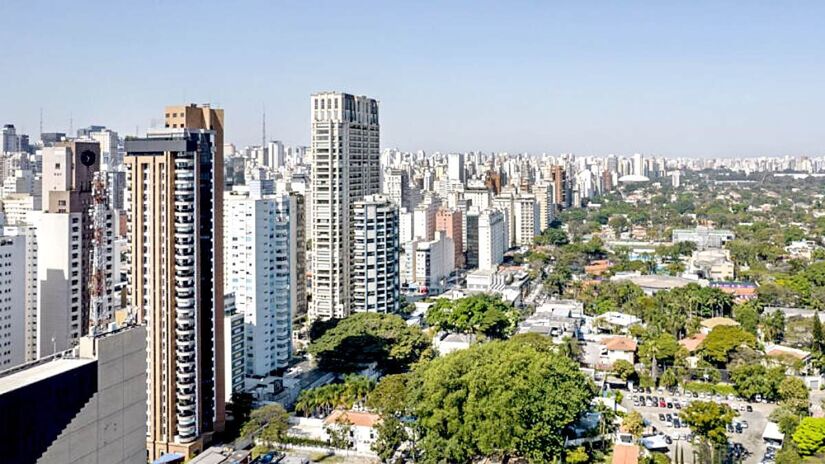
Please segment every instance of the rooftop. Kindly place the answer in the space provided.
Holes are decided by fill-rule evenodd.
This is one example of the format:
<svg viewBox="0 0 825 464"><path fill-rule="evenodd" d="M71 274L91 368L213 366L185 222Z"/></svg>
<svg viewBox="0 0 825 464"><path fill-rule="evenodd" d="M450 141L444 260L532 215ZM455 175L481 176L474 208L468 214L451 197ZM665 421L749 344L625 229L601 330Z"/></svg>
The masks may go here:
<svg viewBox="0 0 825 464"><path fill-rule="evenodd" d="M330 424L337 423L341 421L349 421L352 425L366 427L374 427L380 420L380 415L364 412L336 410L324 419L324 424Z"/></svg>
<svg viewBox="0 0 825 464"><path fill-rule="evenodd" d="M20 369L10 370L7 376L0 372L0 394L4 394L16 389L41 381L64 372L67 372L87 364L96 362L95 359L59 358L45 362L34 364L30 367Z"/></svg>
<svg viewBox="0 0 825 464"><path fill-rule="evenodd" d="M693 352L697 350L706 337L706 335L702 333L698 333L690 337L685 338L679 341L679 344L686 348L688 352Z"/></svg>
<svg viewBox="0 0 825 464"><path fill-rule="evenodd" d="M637 347L636 341L628 337L614 336L616 337L609 337L602 339L601 343L609 350L614 351L631 351L635 352Z"/></svg>
<svg viewBox="0 0 825 464"><path fill-rule="evenodd" d="M612 464L638 464L639 449L637 445L615 444L613 448L613 453Z"/></svg>
<svg viewBox="0 0 825 464"><path fill-rule="evenodd" d="M712 330L713 329L720 326L739 326L739 323L732 319L724 317L715 317L701 321L701 325L704 327Z"/></svg>

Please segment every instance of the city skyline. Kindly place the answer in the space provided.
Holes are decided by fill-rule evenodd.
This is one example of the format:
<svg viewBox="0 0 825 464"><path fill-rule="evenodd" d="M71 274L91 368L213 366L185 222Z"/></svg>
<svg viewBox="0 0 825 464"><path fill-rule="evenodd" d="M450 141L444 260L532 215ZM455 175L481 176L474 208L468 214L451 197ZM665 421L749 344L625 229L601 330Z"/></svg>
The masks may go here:
<svg viewBox="0 0 825 464"><path fill-rule="evenodd" d="M9 20L0 34L19 69L7 77L13 91L0 95L0 119L36 136L42 108L45 131L65 131L103 122L125 135L163 125L154 109L170 101L213 103L237 116L227 126L227 140L240 146L261 143L261 110L266 107L269 137L290 144L309 145L308 96L317 90L337 90L378 98L383 108L382 148L435 151L490 151L598 154L639 152L666 156L743 156L820 154L825 143L817 125L817 113L825 98L818 90L825 41L815 23L821 4L750 5L703 3L673 6L637 2L615 6L605 4L584 6L482 3L470 11L465 3L434 7L394 4L325 5L326 15L317 15L304 5L256 3L225 8L151 3L127 9L116 4L76 9L61 5L11 4L4 12ZM210 46L211 73L198 73L203 55L180 56L175 41L185 47L197 40L197 28L177 27L175 20L185 15L189 23L214 23L225 37ZM326 48L341 37L370 51L369 58L353 65L346 54L329 55ZM91 56L99 63L94 72L81 63ZM59 40L80 30L91 31L72 41ZM143 41L142 54L129 51L136 39ZM40 20L39 28L27 28L27 18ZM160 78L154 69L172 69ZM318 67L336 70L320 74ZM151 36L142 31L162 31Z"/></svg>

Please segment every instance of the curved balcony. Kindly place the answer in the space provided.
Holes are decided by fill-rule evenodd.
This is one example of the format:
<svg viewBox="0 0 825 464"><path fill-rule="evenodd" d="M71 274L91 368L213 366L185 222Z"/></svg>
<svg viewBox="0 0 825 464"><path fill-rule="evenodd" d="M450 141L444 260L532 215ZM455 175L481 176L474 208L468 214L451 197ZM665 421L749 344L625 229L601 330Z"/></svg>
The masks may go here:
<svg viewBox="0 0 825 464"><path fill-rule="evenodd" d="M174 229L176 238L180 234L184 234L190 237L194 230L194 225L190 223L186 224L186 223L176 223Z"/></svg>
<svg viewBox="0 0 825 464"><path fill-rule="evenodd" d="M194 349L195 347L195 343L194 339L189 340L183 339L180 339L176 340L176 345L180 348L181 348L183 353L187 353L189 351Z"/></svg>
<svg viewBox="0 0 825 464"><path fill-rule="evenodd" d="M194 212L191 211L187 212L175 211L174 215L176 224L188 224L194 222Z"/></svg>
<svg viewBox="0 0 825 464"><path fill-rule="evenodd" d="M180 328L176 327L175 332L177 336L182 337L193 337L195 333L194 327L188 328Z"/></svg>
<svg viewBox="0 0 825 464"><path fill-rule="evenodd" d="M175 284L176 290L178 287L185 288L190 288L194 286L194 276L185 276L181 275L175 277Z"/></svg>

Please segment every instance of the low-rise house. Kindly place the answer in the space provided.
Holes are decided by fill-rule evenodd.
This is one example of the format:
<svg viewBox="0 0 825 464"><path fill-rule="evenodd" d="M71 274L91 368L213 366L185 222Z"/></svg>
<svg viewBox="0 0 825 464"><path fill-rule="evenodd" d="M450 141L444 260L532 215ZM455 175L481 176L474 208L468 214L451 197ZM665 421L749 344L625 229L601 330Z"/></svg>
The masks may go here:
<svg viewBox="0 0 825 464"><path fill-rule="evenodd" d="M708 286L707 280L699 279L691 279L683 277L660 275L643 275L638 272L630 272L628 273L622 273L614 275L610 280L615 281L627 280L639 286L645 294L652 295L659 291L684 287L692 283L702 286Z"/></svg>
<svg viewBox="0 0 825 464"><path fill-rule="evenodd" d="M689 367L692 368L696 368L699 360L697 356L699 350L707 335L703 331L679 340L679 344L686 349L689 354L686 360Z"/></svg>
<svg viewBox="0 0 825 464"><path fill-rule="evenodd" d="M593 321L593 326L596 330L607 329L611 332L627 333L630 327L634 325L641 324L641 319L635 316L616 311L610 311L595 317Z"/></svg>
<svg viewBox="0 0 825 464"><path fill-rule="evenodd" d="M751 282L727 281L716 281L708 283L710 287L717 288L728 294L732 295L736 303L741 303L755 299L757 296L757 285Z"/></svg>
<svg viewBox="0 0 825 464"><path fill-rule="evenodd" d="M812 241L808 240L803 240L801 241L794 241L785 247L786 252L790 258L799 259L811 260L813 256L813 253L816 248L816 244Z"/></svg>
<svg viewBox="0 0 825 464"><path fill-rule="evenodd" d="M583 268L586 274L594 276L600 276L607 272L612 267L612 263L608 260L595 260Z"/></svg>
<svg viewBox="0 0 825 464"><path fill-rule="evenodd" d="M446 355L455 351L466 349L468 348L477 341L477 337L473 334L451 333L444 333L442 332L434 337L433 342L434 347L440 355Z"/></svg>
<svg viewBox="0 0 825 464"><path fill-rule="evenodd" d="M812 362L811 353L807 351L795 348L773 344L765 345L766 364L787 367L786 371L787 375L803 375L811 373L813 369Z"/></svg>
<svg viewBox="0 0 825 464"><path fill-rule="evenodd" d="M726 317L714 317L701 321L702 331L704 334L708 334L715 328L721 326L739 326L740 324L734 320Z"/></svg>
<svg viewBox="0 0 825 464"><path fill-rule="evenodd" d="M726 249L708 249L704 250L696 250L688 260L686 272L693 273L703 278L714 280L730 280L734 279L735 266L733 262L730 258L730 251Z"/></svg>
<svg viewBox="0 0 825 464"><path fill-rule="evenodd" d="M620 360L624 360L632 364L635 364L635 354L637 347L637 342L632 338L621 336L604 337L601 341L600 365L612 367L615 362Z"/></svg>
<svg viewBox="0 0 825 464"><path fill-rule="evenodd" d="M552 337L557 342L566 337L577 339L581 337L580 329L584 320L583 303L573 300L553 300L539 306L534 314L525 319L519 326L518 333L537 333Z"/></svg>
<svg viewBox="0 0 825 464"><path fill-rule="evenodd" d="M367 412L335 410L324 419L312 418L290 417L287 435L326 442L330 440L329 430L337 427L349 428L350 447L358 453L375 456L371 448L378 435L375 428L380 422L380 415Z"/></svg>

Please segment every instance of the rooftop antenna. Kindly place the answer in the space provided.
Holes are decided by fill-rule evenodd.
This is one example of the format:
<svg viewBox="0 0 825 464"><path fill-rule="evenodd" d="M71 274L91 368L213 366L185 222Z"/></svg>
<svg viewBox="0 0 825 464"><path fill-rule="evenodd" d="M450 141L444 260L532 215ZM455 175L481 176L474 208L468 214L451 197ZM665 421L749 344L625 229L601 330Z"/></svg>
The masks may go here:
<svg viewBox="0 0 825 464"><path fill-rule="evenodd" d="M43 131L43 109L41 106L40 111L39 130L42 137Z"/></svg>
<svg viewBox="0 0 825 464"><path fill-rule="evenodd" d="M70 135L73 133L73 115L74 114L70 113L69 127L69 131L68 131Z"/></svg>
<svg viewBox="0 0 825 464"><path fill-rule="evenodd" d="M266 144L266 117L265 104L262 104L262 148L264 148L265 150Z"/></svg>

